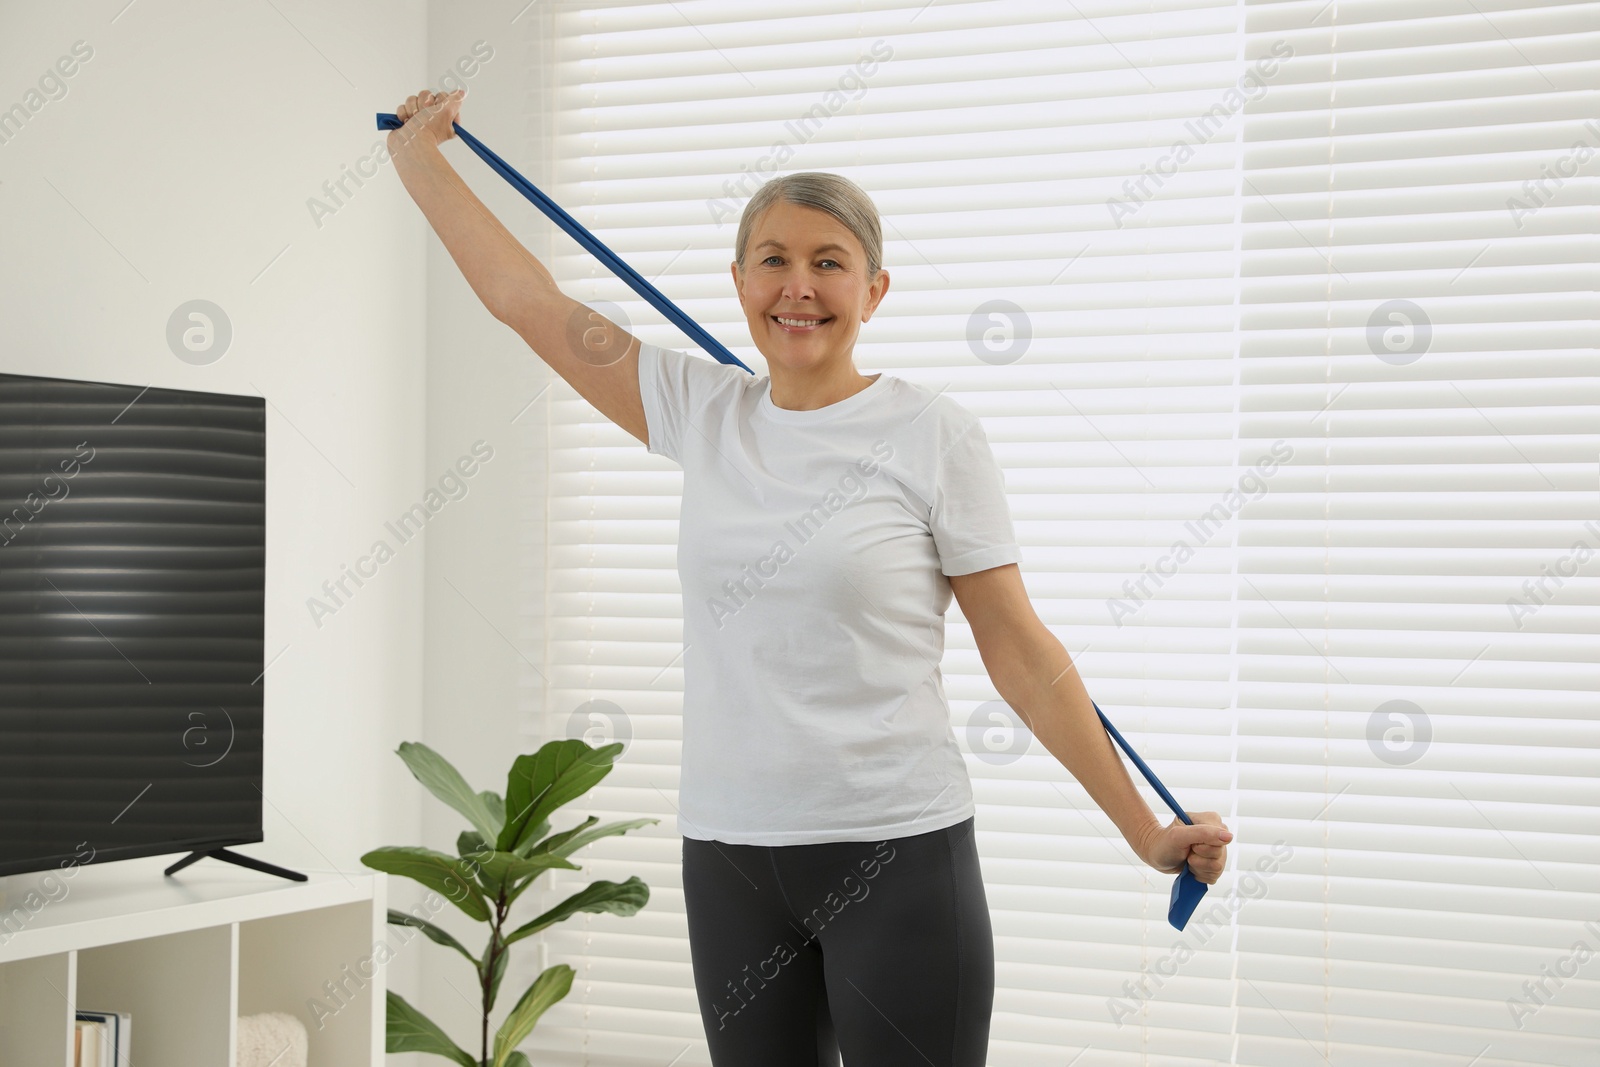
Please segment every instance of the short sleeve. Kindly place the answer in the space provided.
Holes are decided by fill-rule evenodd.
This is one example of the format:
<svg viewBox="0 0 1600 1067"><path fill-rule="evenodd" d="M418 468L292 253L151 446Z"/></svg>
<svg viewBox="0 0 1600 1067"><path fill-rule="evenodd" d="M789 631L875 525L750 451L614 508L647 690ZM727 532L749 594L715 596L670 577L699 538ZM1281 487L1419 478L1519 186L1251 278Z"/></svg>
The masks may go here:
<svg viewBox="0 0 1600 1067"><path fill-rule="evenodd" d="M971 573L1023 560L1016 541L1002 471L993 454L979 419L964 409L957 409L962 417L953 419L937 465L929 524L940 557L942 574L949 576Z"/></svg>
<svg viewBox="0 0 1600 1067"><path fill-rule="evenodd" d="M679 360L671 358L684 353L676 353L642 341L638 357L639 389L647 427L647 451L677 461L689 384Z"/></svg>
<svg viewBox="0 0 1600 1067"><path fill-rule="evenodd" d="M682 463L680 447L690 419L703 407L716 391L745 373L740 369L692 356L687 353L641 342L638 360L639 387L648 436L647 451Z"/></svg>

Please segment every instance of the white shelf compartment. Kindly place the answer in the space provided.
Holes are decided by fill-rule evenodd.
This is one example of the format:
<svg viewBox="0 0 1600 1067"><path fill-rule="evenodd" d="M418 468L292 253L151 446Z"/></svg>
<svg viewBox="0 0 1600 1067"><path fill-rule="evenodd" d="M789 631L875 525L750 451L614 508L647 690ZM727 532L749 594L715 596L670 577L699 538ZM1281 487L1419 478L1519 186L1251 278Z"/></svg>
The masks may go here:
<svg viewBox="0 0 1600 1067"><path fill-rule="evenodd" d="M386 974L374 951L386 938L386 876L378 872L314 873L302 884L205 858L167 878L162 871L178 857L164 856L100 864L0 878L0 1067L71 1067L72 1019L77 1008L130 1012L133 1062L178 1067L235 1067L236 1016L269 1011L289 1012L305 1023L309 1037L308 1067L383 1066Z"/></svg>

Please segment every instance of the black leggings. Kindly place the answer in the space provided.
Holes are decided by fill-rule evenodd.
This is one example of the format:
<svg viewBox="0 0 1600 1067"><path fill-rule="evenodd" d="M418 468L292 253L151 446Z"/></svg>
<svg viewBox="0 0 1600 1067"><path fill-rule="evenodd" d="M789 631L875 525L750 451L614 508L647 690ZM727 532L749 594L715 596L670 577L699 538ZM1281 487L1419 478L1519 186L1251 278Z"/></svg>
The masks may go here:
<svg viewBox="0 0 1600 1067"><path fill-rule="evenodd" d="M842 1050L845 1067L984 1067L995 983L992 933L974 836L973 817L947 828L885 841L763 846L683 838L683 882L695 985L712 1061L718 1067L838 1067Z"/></svg>

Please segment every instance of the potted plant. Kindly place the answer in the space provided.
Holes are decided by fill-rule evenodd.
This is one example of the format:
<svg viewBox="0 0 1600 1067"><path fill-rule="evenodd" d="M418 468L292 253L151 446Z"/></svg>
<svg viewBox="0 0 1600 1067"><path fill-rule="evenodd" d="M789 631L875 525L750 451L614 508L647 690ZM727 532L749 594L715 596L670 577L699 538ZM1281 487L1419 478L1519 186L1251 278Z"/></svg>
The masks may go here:
<svg viewBox="0 0 1600 1067"><path fill-rule="evenodd" d="M511 907L540 874L549 868L582 869L567 857L592 841L660 821L650 818L600 825L594 816L567 830L551 834L549 817L561 806L581 796L610 772L622 743L595 748L579 739L549 741L535 753L519 755L509 772L504 799L491 791L474 792L451 764L425 744L404 741L396 751L423 786L466 818L472 827L458 836L456 856L423 847L383 847L362 855L361 863L374 869L411 878L446 897L471 918L489 925L488 942L481 955L474 955L446 930L413 915L390 908L387 922L416 928L435 943L459 952L474 966L482 994L480 1053L476 1059L397 993L388 992L386 1052L434 1052L466 1067L532 1067L526 1056L515 1049L533 1029L540 1016L569 992L575 971L565 963L547 967L522 995L490 1039L489 1022L512 945L580 912L633 915L648 902L649 887L634 875L621 883L597 881L531 920L507 931Z"/></svg>

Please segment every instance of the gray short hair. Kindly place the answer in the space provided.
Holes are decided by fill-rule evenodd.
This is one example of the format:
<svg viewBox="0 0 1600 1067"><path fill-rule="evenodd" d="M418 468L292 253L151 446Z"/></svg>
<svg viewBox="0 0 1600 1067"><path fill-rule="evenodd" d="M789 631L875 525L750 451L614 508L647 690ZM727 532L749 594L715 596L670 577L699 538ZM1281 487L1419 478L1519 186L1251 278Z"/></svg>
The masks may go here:
<svg viewBox="0 0 1600 1067"><path fill-rule="evenodd" d="M764 213L779 200L824 211L844 225L861 243L868 260L867 281L873 281L882 268L883 243L881 226L876 206L866 192L848 178L827 172L800 172L769 179L747 202L742 213L735 241L735 263L743 274L748 244L756 224Z"/></svg>

